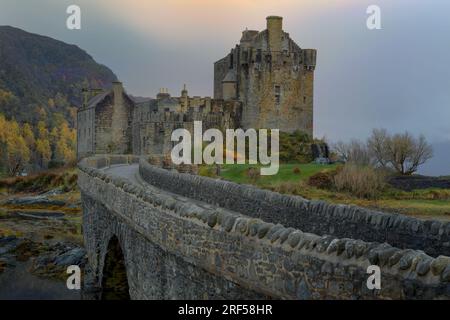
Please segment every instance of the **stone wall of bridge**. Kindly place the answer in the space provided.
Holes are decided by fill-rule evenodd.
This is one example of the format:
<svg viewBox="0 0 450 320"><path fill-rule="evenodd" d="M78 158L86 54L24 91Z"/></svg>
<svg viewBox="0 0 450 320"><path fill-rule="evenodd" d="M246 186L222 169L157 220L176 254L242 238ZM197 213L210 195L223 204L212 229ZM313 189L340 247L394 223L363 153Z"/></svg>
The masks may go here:
<svg viewBox="0 0 450 320"><path fill-rule="evenodd" d="M450 256L450 222L426 221L402 215L379 212L355 206L330 204L323 201L309 201L297 196L282 195L274 192L259 189L249 185L242 185L231 182L169 171L153 166L142 160L140 166L140 175L149 183L159 188L194 199L202 201L245 214L268 222L279 223L285 226L320 235L331 235L337 237L359 239L370 242L386 242L399 248L422 250L428 254L436 257L440 255Z"/></svg>
<svg viewBox="0 0 450 320"><path fill-rule="evenodd" d="M151 186L141 186L119 177L108 174L97 168L120 163L136 163L137 158L130 156L102 156L83 160L80 164L79 185L83 196L85 241L88 253L90 272L89 285L101 287L104 261L109 241L114 236L118 238L124 255L131 298L139 299L193 299L232 298L236 299L259 298L302 299L379 299L450 298L450 258L442 256L433 258L421 251L395 248L391 245L310 233L278 223L272 223L251 216L244 211L235 211L208 201L198 201ZM382 273L382 290L367 290L367 267L373 264L379 265ZM150 168L141 161L141 173L145 171L145 178L149 182Z"/></svg>

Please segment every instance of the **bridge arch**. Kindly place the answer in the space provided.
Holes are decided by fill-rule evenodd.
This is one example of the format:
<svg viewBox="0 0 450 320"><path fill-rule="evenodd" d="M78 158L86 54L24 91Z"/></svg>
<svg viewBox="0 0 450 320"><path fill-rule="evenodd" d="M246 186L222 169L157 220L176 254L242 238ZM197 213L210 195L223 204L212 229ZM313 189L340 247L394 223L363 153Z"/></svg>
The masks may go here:
<svg viewBox="0 0 450 320"><path fill-rule="evenodd" d="M102 289L101 300L129 300L130 298L129 287L127 273L123 251L118 238L114 234L109 241L104 260L102 283Z"/></svg>

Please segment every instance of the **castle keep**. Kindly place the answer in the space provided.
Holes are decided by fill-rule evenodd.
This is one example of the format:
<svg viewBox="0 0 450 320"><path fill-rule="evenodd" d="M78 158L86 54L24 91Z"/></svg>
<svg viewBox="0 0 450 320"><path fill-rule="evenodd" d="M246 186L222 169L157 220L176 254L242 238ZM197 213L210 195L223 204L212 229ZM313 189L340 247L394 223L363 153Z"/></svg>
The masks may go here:
<svg viewBox="0 0 450 320"><path fill-rule="evenodd" d="M313 92L314 72L316 64L316 50L310 49L301 49L282 29L282 17L270 16L267 20L267 29L261 32L250 30L244 30L239 44L224 58L216 62L214 66L214 98L218 99L242 101L243 107L241 123L243 128L264 128L279 129L286 132L292 132L298 129L313 135Z"/></svg>
<svg viewBox="0 0 450 320"><path fill-rule="evenodd" d="M112 89L102 93L85 102L78 112L77 140L78 144L78 159L94 154L169 154L174 144L171 140L171 135L174 129L185 128L192 132L194 121L202 121L204 129L215 128L223 130L230 128L280 129L280 131L291 132L300 130L313 135L313 86L316 61L316 49L301 49L282 29L282 17L269 16L267 20L267 29L263 31L244 30L239 44L225 57L214 64L214 98L206 97L190 97L185 85L179 97L172 97L166 89L161 89L156 98L138 98L127 94L120 82L113 83Z"/></svg>

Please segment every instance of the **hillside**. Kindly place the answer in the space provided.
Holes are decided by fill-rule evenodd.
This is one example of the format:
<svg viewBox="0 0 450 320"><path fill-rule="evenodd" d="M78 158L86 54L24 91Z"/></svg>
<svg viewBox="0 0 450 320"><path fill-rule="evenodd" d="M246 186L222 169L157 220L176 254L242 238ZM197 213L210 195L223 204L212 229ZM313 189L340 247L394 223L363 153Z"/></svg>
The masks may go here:
<svg viewBox="0 0 450 320"><path fill-rule="evenodd" d="M58 114L66 119L73 125L74 112L73 107L81 105L81 88L89 85L94 88L107 88L116 78L115 74L108 68L99 64L88 54L77 46L68 44L51 38L26 32L22 30L8 26L0 26L0 112L8 118L14 118L19 122L29 122L34 124L41 120L45 120L51 128L54 114Z"/></svg>

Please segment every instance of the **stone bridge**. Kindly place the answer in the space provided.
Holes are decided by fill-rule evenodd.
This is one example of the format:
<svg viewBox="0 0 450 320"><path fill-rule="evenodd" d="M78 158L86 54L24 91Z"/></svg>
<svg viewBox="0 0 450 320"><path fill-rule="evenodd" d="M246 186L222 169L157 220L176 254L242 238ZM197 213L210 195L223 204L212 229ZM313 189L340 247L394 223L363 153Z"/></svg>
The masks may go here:
<svg viewBox="0 0 450 320"><path fill-rule="evenodd" d="M437 221L425 221L400 215L377 212L353 206L334 205L319 201L309 201L297 196L286 196L244 185L161 169L136 156L114 155L88 157L79 163L79 185L82 194L83 214L83 229L88 257L88 265L85 271L85 295L105 298L162 299L450 299L450 224ZM375 264L381 268L381 290L367 289L367 267Z"/></svg>

